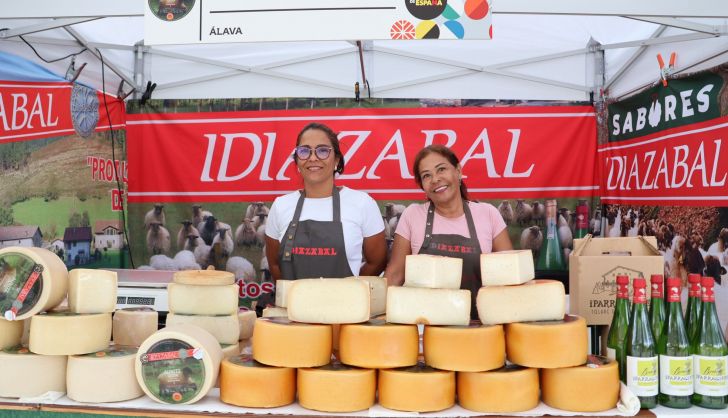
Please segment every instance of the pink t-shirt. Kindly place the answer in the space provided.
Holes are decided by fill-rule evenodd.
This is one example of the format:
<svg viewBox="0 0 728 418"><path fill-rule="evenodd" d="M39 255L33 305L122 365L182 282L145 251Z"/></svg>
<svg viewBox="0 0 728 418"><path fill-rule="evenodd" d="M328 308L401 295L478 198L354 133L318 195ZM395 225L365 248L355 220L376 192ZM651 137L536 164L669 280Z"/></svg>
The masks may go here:
<svg viewBox="0 0 728 418"><path fill-rule="evenodd" d="M490 253L492 249L492 240L507 227L497 209L492 204L484 203L468 202L474 222L482 253ZM430 202L420 204L412 204L405 209L400 218L395 233L410 241L412 254L418 254L424 240L427 212ZM433 230L433 234L455 234L470 238L466 219L464 214L456 218L446 218L435 212Z"/></svg>

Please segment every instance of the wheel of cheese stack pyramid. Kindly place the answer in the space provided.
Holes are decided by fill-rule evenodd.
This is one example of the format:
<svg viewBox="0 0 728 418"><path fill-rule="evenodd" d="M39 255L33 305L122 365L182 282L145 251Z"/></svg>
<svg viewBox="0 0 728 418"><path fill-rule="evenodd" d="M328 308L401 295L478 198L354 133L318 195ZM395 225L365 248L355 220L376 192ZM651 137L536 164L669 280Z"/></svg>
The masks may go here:
<svg viewBox="0 0 728 418"><path fill-rule="evenodd" d="M115 344L126 346L140 346L146 339L157 331L158 327L158 312L150 308L125 308L114 312L113 318L113 340Z"/></svg>
<svg viewBox="0 0 728 418"><path fill-rule="evenodd" d="M108 349L111 337L112 323L111 313L85 314L76 314L65 311L43 313L33 316L31 320L29 343L30 351L37 354L50 355L74 355L91 353Z"/></svg>
<svg viewBox="0 0 728 418"><path fill-rule="evenodd" d="M563 320L555 321L543 321L505 324L507 358L510 362L527 367L542 368L557 368L579 366L585 364L587 360L588 346L587 327L584 318L573 315L565 315Z"/></svg>
<svg viewBox="0 0 728 418"><path fill-rule="evenodd" d="M616 407L620 392L620 385L618 363L605 357L589 355L586 365L564 368L541 370L541 395L544 403L554 408L576 412L596 412L608 410Z"/></svg>
<svg viewBox="0 0 728 418"><path fill-rule="evenodd" d="M137 354L135 365L135 375L143 391L156 402L167 404L192 404L204 397L216 382L222 357L222 349L213 336L201 328L188 324L168 327L158 331L143 342Z"/></svg>
<svg viewBox="0 0 728 418"><path fill-rule="evenodd" d="M332 326L324 324L309 324L293 322L283 318L261 318L256 321L253 337L253 356L256 361L267 365L281 367L316 367L325 365L330 362L332 350Z"/></svg>
<svg viewBox="0 0 728 418"><path fill-rule="evenodd" d="M443 410L452 407L455 401L455 372L434 369L419 362L416 366L392 369L379 369L378 387L379 404L386 408L400 411L415 412L431 412Z"/></svg>
<svg viewBox="0 0 728 418"><path fill-rule="evenodd" d="M255 311L241 310L238 313L239 333L238 340L245 340L251 338L253 334L254 325L257 318Z"/></svg>
<svg viewBox="0 0 728 418"><path fill-rule="evenodd" d="M68 296L69 310L74 313L109 313L114 312L117 300L117 273L112 271L97 269L74 269L69 272L69 281Z"/></svg>
<svg viewBox="0 0 728 418"><path fill-rule="evenodd" d="M314 368L299 368L297 372L297 388L299 405L305 408L325 412L352 412L367 409L374 404L376 391L376 371L372 369L355 368L338 363L331 363L325 366Z"/></svg>
<svg viewBox="0 0 728 418"><path fill-rule="evenodd" d="M191 315L168 313L166 317L166 321L165 326L169 326L183 324L189 324L201 327L214 336L219 343L224 344L231 344L239 342L240 328L237 314L229 315Z"/></svg>
<svg viewBox="0 0 728 418"><path fill-rule="evenodd" d="M474 320L470 326L425 326L423 340L425 363L434 368L445 370L474 372L492 370L502 367L505 363L505 340L503 327L499 325L485 326Z"/></svg>
<svg viewBox="0 0 728 418"><path fill-rule="evenodd" d="M169 312L181 314L196 315L228 315L237 314L238 310L238 286L233 284L222 286L191 285L175 283L168 283L168 296Z"/></svg>
<svg viewBox="0 0 728 418"><path fill-rule="evenodd" d="M242 407L259 408L273 408L290 404L295 401L296 393L296 369L279 367L267 366L256 361L249 355L240 355L223 360L220 369L220 400L225 403Z"/></svg>
<svg viewBox="0 0 728 418"><path fill-rule="evenodd" d="M2 376L0 380L0 397L18 398L33 397L39 396L48 392L66 392L66 374L67 356L52 356L38 355L31 352L26 347L17 346L0 350L0 372Z"/></svg>
<svg viewBox="0 0 728 418"><path fill-rule="evenodd" d="M144 395L135 375L134 367L137 351L137 347L113 346L105 350L83 355L69 356L67 367L67 396L71 399L79 402L96 403L116 402L134 399Z"/></svg>
<svg viewBox="0 0 728 418"><path fill-rule="evenodd" d="M342 363L353 366L376 369L383 368L395 368L416 365L418 356L418 331L416 325L387 324L383 319L373 319L365 323L359 324L347 324L341 325L339 337L339 358Z"/></svg>
<svg viewBox="0 0 728 418"><path fill-rule="evenodd" d="M539 403L539 371L534 368L526 368L516 365L509 365L496 370L484 372L457 372L457 386L458 402L462 407L472 411L495 413L510 413L527 411L536 407Z"/></svg>
<svg viewBox="0 0 728 418"><path fill-rule="evenodd" d="M13 347L20 344L24 330L24 321L10 321L0 318L0 350L7 348Z"/></svg>
<svg viewBox="0 0 728 418"><path fill-rule="evenodd" d="M293 321L320 324L330 324L357 323L366 322L370 317L370 290L368 282L357 279L298 279L289 286L287 299L288 319Z"/></svg>
<svg viewBox="0 0 728 418"><path fill-rule="evenodd" d="M186 270L175 272L173 275L173 282L178 284L208 286L220 286L231 285L235 283L235 277L233 273L220 270L209 269L207 270Z"/></svg>
<svg viewBox="0 0 728 418"><path fill-rule="evenodd" d="M40 312L48 310L60 304L66 296L68 288L68 271L62 260L52 252L41 248L33 247L7 247L0 250L0 315L7 320L24 320Z"/></svg>

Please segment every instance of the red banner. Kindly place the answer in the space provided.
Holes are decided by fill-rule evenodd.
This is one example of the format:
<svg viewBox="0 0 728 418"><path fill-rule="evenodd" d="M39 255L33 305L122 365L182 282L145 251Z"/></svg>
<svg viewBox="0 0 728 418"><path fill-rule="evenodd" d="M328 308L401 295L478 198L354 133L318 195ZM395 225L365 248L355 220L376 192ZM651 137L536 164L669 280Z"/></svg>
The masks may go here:
<svg viewBox="0 0 728 418"><path fill-rule="evenodd" d="M728 143L723 144L723 139L728 137L728 116L667 130L631 140L601 145L598 149L602 183L602 203L610 203L687 206L723 206L728 199Z"/></svg>
<svg viewBox="0 0 728 418"><path fill-rule="evenodd" d="M473 197L486 199L591 196L599 189L595 175L596 147L596 122L593 108L585 106L557 107L364 109L127 115L129 202L234 201L271 200L276 196L303 187L291 157L298 132L309 122L323 122L338 132L346 165L344 173L338 177L337 183L368 192L376 198L399 199L421 199L424 193L415 185L411 170L412 162L417 152L425 146L434 143L449 145L460 158L466 183Z"/></svg>
<svg viewBox="0 0 728 418"><path fill-rule="evenodd" d="M0 143L28 140L38 138L70 135L76 133L82 136L86 136L94 131L109 130L109 121L102 93L77 84L66 82L26 82L0 81ZM107 94L106 101L114 130L124 127L125 112L123 102Z"/></svg>

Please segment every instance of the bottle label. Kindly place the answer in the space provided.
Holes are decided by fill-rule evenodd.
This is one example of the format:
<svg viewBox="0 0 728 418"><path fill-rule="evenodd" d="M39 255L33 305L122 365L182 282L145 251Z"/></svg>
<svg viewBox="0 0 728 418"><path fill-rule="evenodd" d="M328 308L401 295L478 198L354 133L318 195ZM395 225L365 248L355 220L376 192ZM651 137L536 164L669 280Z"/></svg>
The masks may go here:
<svg viewBox="0 0 728 418"><path fill-rule="evenodd" d="M643 287L639 288L633 288L633 303L638 304L638 303L645 304L647 303L646 293L646 289Z"/></svg>
<svg viewBox="0 0 728 418"><path fill-rule="evenodd" d="M654 298L662 298L663 296L663 288L662 283L652 283L651 286L651 297Z"/></svg>
<svg viewBox="0 0 728 418"><path fill-rule="evenodd" d="M659 355L659 362L660 384L659 389L660 393L677 396L688 396L693 394L693 360L692 356L678 357Z"/></svg>
<svg viewBox="0 0 728 418"><path fill-rule="evenodd" d="M611 360L616 361L616 350L613 348L607 347L607 358Z"/></svg>
<svg viewBox="0 0 728 418"><path fill-rule="evenodd" d="M711 287L703 287L702 290L702 301L705 302L715 302L715 296L714 289L711 285Z"/></svg>
<svg viewBox="0 0 728 418"><path fill-rule="evenodd" d="M694 355L694 387L695 393L706 396L724 396L728 395L728 356L704 356Z"/></svg>
<svg viewBox="0 0 728 418"><path fill-rule="evenodd" d="M670 302L679 302L681 301L680 296L680 288L678 287L672 286L674 287L668 287L667 290L667 301Z"/></svg>
<svg viewBox="0 0 728 418"><path fill-rule="evenodd" d="M624 285L620 284L617 287L617 296L615 297L622 299L629 299L629 294L628 285Z"/></svg>
<svg viewBox="0 0 728 418"><path fill-rule="evenodd" d="M637 396L641 397L657 395L659 382L658 373L658 357L638 357L626 356L626 379L628 388Z"/></svg>
<svg viewBox="0 0 728 418"><path fill-rule="evenodd" d="M555 239L556 237L556 232L557 230L555 221L551 219L550 218L547 222L547 239Z"/></svg>
<svg viewBox="0 0 728 418"><path fill-rule="evenodd" d="M588 229L588 206L585 204L576 206L576 229Z"/></svg>

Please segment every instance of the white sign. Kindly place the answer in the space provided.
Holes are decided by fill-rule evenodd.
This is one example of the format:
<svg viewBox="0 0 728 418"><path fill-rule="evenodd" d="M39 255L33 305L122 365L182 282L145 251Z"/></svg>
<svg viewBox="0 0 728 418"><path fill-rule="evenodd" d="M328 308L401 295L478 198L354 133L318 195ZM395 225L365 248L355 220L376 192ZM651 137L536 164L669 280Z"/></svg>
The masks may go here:
<svg viewBox="0 0 728 418"><path fill-rule="evenodd" d="M145 17L145 41L146 45L281 41L370 40L394 39L399 40L430 39L492 39L491 8L488 0L249 0L146 0Z"/></svg>

